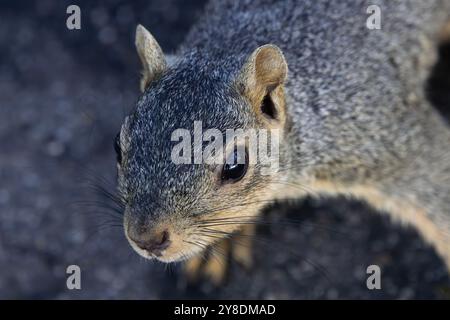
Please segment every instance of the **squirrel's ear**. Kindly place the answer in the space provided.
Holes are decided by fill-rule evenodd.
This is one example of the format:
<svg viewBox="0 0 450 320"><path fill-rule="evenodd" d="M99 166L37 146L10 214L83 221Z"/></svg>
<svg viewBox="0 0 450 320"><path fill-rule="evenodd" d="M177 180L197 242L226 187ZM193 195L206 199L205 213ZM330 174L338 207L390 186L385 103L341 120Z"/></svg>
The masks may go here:
<svg viewBox="0 0 450 320"><path fill-rule="evenodd" d="M271 44L267 44L257 48L250 56L242 69L238 79L238 85L242 92L248 99L252 105L256 113L273 126L283 126L285 122L285 115L286 117L285 107L284 90L283 85L287 77L288 67L282 51L276 46Z"/></svg>
<svg viewBox="0 0 450 320"><path fill-rule="evenodd" d="M167 63L162 50L154 38L149 31L145 29L142 25L138 25L136 29L136 34L135 43L137 51L143 67L142 76L140 86L142 93L148 85L153 81L159 77L165 71L167 67Z"/></svg>

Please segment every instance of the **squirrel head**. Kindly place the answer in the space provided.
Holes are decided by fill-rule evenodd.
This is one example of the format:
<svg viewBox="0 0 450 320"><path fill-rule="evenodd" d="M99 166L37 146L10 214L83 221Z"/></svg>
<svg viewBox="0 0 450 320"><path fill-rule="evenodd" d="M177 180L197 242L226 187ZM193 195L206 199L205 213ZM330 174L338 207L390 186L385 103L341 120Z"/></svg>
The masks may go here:
<svg viewBox="0 0 450 320"><path fill-rule="evenodd" d="M280 48L270 44L259 47L246 57L231 57L217 61L198 51L190 53L170 66L157 42L145 28L139 25L136 32L136 47L143 66L141 85L142 95L133 111L125 120L116 140L119 191L126 204L124 219L125 234L133 248L142 256L168 262L185 259L199 252L220 238L225 237L253 219L264 205L273 199L273 192L279 185L272 183L278 176L262 164L248 138L225 139L229 130L242 129L245 133L250 132L259 142L271 152L271 147L266 144L278 142L277 161L284 162L283 140L286 124L285 100L283 85L287 76L287 65ZM205 157L205 151L214 144L218 148ZM196 137L195 127L203 132L203 137ZM175 161L173 156L180 156L188 163ZM179 133L190 133L181 139Z"/></svg>

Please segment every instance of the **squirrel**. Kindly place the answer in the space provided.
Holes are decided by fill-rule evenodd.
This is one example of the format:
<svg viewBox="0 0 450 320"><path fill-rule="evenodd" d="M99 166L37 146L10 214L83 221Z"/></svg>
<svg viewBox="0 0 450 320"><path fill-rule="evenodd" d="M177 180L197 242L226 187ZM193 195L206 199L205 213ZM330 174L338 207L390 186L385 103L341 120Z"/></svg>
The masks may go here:
<svg viewBox="0 0 450 320"><path fill-rule="evenodd" d="M223 282L227 268L226 255L230 254L245 266L251 266L251 237L254 220L269 202L295 198L344 195L365 201L380 212L386 212L399 222L415 227L424 239L432 245L450 270L450 129L444 118L434 109L426 98L425 83L436 60L438 44L450 38L450 0L421 1L361 0L330 1L324 0L212 0L206 5L203 17L192 28L174 56L165 56L154 37L140 24L136 30L136 48L143 67L141 86L142 93L134 109L126 118L116 139L118 158L118 190L125 204L124 217L125 235L134 250L144 257L169 262L187 260L185 270L190 280L208 276L216 285ZM194 121L200 121L205 128L217 128L222 132L229 128L277 129L280 133L279 152L279 169L263 176L260 166L246 163L237 165L176 164L170 159L173 146L170 135L178 128L191 128ZM366 24L370 4L380 7L381 24L379 29L369 29ZM208 247L224 254L213 259L202 260L202 255ZM226 157L236 157L234 147Z"/></svg>

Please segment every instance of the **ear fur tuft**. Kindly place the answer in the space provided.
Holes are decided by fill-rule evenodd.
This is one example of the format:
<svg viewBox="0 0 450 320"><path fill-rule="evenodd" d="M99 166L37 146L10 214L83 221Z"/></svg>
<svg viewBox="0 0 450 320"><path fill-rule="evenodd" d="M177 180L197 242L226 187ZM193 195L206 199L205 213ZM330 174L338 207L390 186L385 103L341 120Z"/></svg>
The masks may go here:
<svg viewBox="0 0 450 320"><path fill-rule="evenodd" d="M143 26L139 24L136 29L136 34L135 43L137 51L143 67L140 88L142 92L147 88L150 83L162 75L167 68L167 63L161 48L153 36Z"/></svg>

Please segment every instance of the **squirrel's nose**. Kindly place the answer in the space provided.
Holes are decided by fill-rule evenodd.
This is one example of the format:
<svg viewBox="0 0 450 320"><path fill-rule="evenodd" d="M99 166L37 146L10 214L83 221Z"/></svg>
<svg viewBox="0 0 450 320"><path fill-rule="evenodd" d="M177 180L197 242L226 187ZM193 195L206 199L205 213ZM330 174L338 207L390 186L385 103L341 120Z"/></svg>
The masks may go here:
<svg viewBox="0 0 450 320"><path fill-rule="evenodd" d="M160 232L155 232L149 235L146 235L145 239L138 239L130 238L138 247L151 253L157 256L161 256L163 250L165 250L170 244L170 236L168 231L166 230Z"/></svg>

